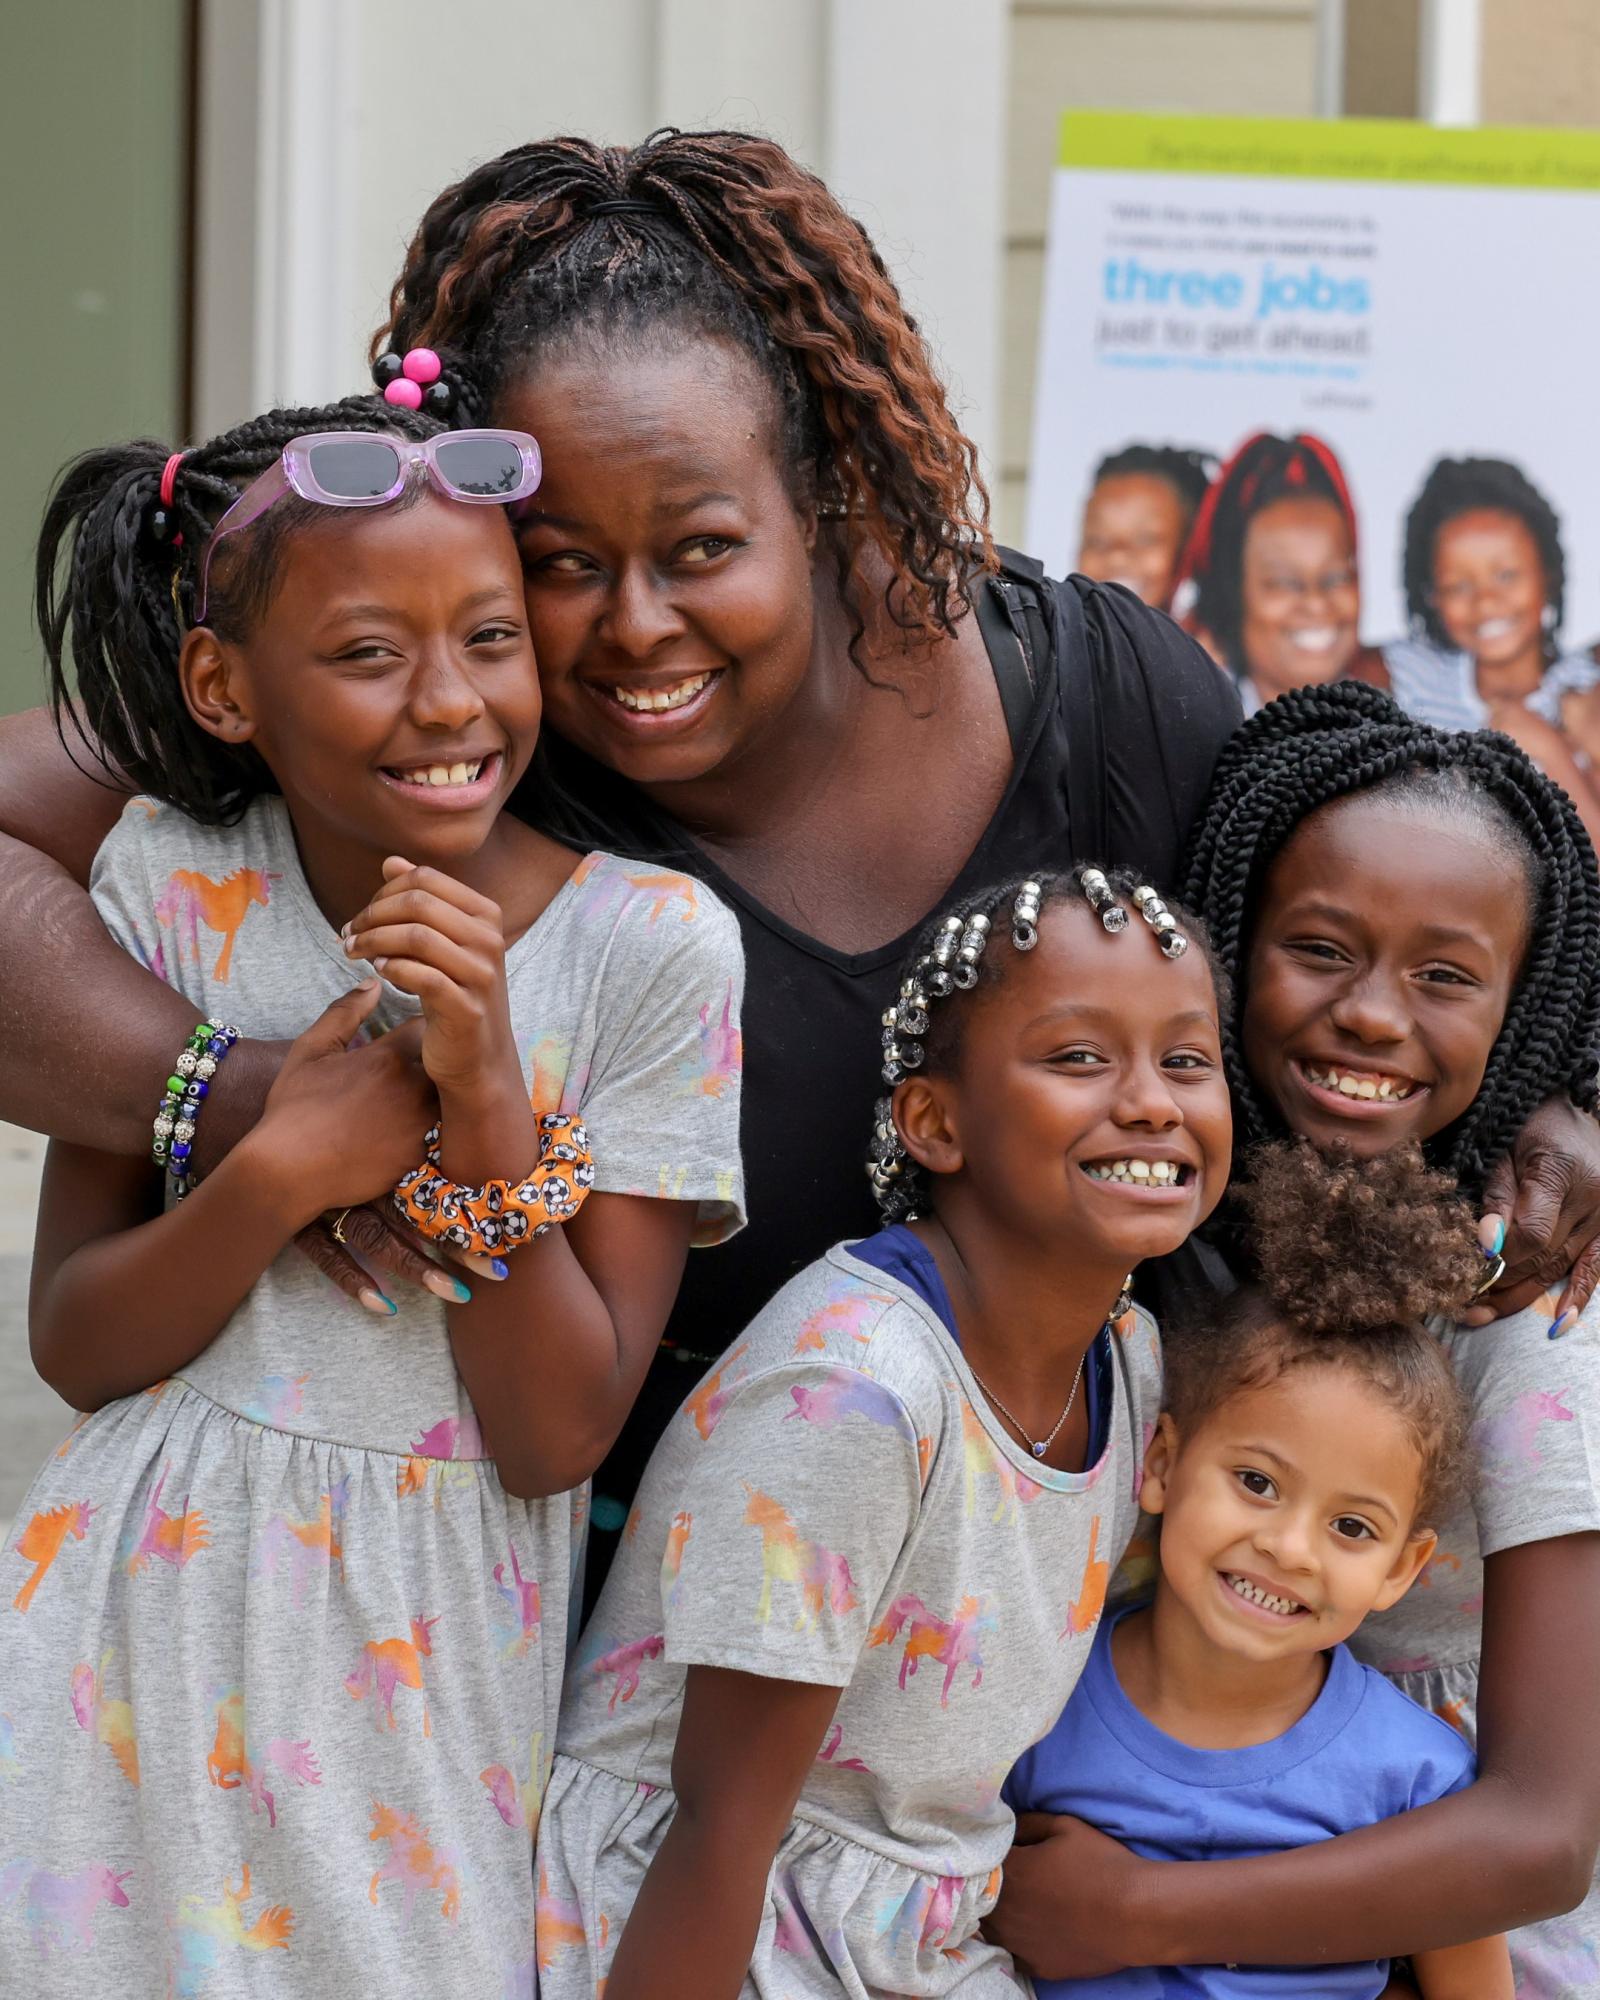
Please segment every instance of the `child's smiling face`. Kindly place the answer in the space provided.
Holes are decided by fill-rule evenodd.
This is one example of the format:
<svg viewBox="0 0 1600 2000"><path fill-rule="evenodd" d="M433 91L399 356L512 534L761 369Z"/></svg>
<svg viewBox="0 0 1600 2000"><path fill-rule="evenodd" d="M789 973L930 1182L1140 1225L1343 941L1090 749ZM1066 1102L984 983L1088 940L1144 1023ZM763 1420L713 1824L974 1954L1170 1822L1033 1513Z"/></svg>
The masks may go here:
<svg viewBox="0 0 1600 2000"><path fill-rule="evenodd" d="M323 512L286 542L271 600L245 641L231 645L202 630L186 640L182 666L192 710L224 742L253 745L274 773L303 842L322 833L340 844L447 868L477 851L534 751L540 714L537 673L524 610L521 571L510 526L503 509L452 503L429 493L404 507Z"/></svg>
<svg viewBox="0 0 1600 2000"><path fill-rule="evenodd" d="M1433 555L1433 602L1450 643L1486 665L1503 665L1542 647L1542 617L1550 591L1536 537L1519 517L1495 508L1479 508L1457 515L1438 530Z"/></svg>
<svg viewBox="0 0 1600 2000"><path fill-rule="evenodd" d="M1336 1142L1365 1157L1441 1132L1476 1098L1529 942L1529 889L1524 867L1476 815L1361 794L1320 809L1303 822L1267 870L1249 952L1241 1030L1244 1057L1253 1078L1291 1130L1323 1148Z"/></svg>
<svg viewBox="0 0 1600 2000"><path fill-rule="evenodd" d="M1344 1365L1309 1362L1231 1396L1182 1437L1165 1414L1147 1457L1140 1504L1162 1517L1160 1548L1162 1587L1210 1646L1259 1662L1323 1651L1348 1638L1367 1614L1396 1602L1424 1567L1436 1543L1431 1531L1413 1532L1422 1469L1416 1443L1378 1388Z"/></svg>
<svg viewBox="0 0 1600 2000"><path fill-rule="evenodd" d="M1223 1192L1230 1166L1231 1112L1221 1067L1214 985L1203 954L1194 947L1174 962L1162 958L1150 929L1137 917L1121 935L1108 934L1085 902L1074 898L1046 903L1033 952L1015 953L1005 915L997 917L988 953L1006 957L1000 982L934 1005L972 1008L951 1074L920 1075L899 1086L896 1100L910 1147L935 1175L960 1174L971 1192L1028 1241L1060 1245L1085 1262L1122 1271L1176 1248L1211 1211Z"/></svg>

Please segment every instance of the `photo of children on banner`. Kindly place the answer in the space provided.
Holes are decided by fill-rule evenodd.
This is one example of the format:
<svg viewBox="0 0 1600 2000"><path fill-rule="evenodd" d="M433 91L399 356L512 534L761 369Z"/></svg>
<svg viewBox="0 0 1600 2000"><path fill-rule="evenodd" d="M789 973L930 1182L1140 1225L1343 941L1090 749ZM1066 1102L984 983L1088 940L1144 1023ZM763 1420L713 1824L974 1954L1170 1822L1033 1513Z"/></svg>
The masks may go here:
<svg viewBox="0 0 1600 2000"><path fill-rule="evenodd" d="M1247 714L1289 688L1350 678L1382 682L1381 660L1359 640L1360 590L1356 512L1341 463L1326 442L1308 433L1286 438L1262 431L1245 440L1222 468L1197 511L1171 600L1174 614L1236 682Z"/></svg>
<svg viewBox="0 0 1600 2000"><path fill-rule="evenodd" d="M1075 569L1096 581L1121 584L1157 610L1169 607L1181 554L1217 466L1209 452L1166 445L1131 443L1103 457L1096 467L1084 507Z"/></svg>
<svg viewBox="0 0 1600 2000"><path fill-rule="evenodd" d="M1488 458L1440 458L1429 470L1406 519L1403 567L1409 633L1382 651L1396 701L1420 719L1447 729L1497 728L1513 736L1574 799L1593 837L1600 826L1600 793L1590 772L1600 745L1600 667L1587 652L1566 652L1561 644L1566 578L1560 519L1544 494L1510 461Z"/></svg>

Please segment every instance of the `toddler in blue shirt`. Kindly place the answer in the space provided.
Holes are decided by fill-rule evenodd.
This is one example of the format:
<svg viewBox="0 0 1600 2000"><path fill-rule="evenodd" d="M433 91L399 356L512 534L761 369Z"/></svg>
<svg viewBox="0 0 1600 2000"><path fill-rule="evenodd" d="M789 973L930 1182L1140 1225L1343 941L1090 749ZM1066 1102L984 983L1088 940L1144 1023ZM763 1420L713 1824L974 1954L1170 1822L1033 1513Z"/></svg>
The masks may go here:
<svg viewBox="0 0 1600 2000"><path fill-rule="evenodd" d="M1447 1358L1421 1318L1460 1305L1483 1270L1472 1219L1413 1150L1365 1162L1327 1161L1302 1144L1265 1147L1241 1196L1258 1278L1191 1326L1166 1331L1163 1412L1146 1456L1140 1504L1161 1522L1154 1599L1104 1621L1081 1680L1058 1723L1015 1767L1005 1793L1015 1810L1076 1815L1149 1858L1200 1860L1256 1855L1332 1836L1442 1797L1473 1781L1473 1754L1454 1730L1354 1660L1344 1644L1367 1613L1394 1604L1425 1570L1436 1544L1431 1526L1465 1471L1466 1413ZM1388 1964L1370 1961L1293 1967L1198 1966L1131 1969L1094 1979L1035 1982L1038 2000L1168 2000L1175 1995L1374 2000L1388 1987ZM1417 1955L1411 1973L1425 2000L1510 2000L1514 1989L1504 1940L1497 1937Z"/></svg>

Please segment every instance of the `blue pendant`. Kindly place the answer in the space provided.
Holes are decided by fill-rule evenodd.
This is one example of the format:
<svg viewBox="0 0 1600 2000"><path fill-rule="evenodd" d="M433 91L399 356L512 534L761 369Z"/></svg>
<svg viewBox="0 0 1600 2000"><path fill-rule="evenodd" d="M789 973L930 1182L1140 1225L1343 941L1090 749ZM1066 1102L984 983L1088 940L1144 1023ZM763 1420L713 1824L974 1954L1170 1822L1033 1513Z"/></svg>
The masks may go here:
<svg viewBox="0 0 1600 2000"><path fill-rule="evenodd" d="M1034 1456L1040 1459L1044 1458L1047 1448L1047 1442L1034 1442L1031 1447Z"/></svg>

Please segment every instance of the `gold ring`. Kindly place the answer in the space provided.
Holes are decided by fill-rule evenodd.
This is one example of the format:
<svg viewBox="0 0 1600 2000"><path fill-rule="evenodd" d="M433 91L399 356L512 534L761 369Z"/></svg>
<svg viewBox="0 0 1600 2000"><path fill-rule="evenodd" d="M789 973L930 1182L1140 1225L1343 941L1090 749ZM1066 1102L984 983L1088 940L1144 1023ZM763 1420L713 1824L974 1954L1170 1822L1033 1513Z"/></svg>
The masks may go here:
<svg viewBox="0 0 1600 2000"><path fill-rule="evenodd" d="M1471 1295L1474 1300L1481 1296L1499 1282L1506 1270L1505 1257L1497 1255L1490 1260L1486 1274Z"/></svg>
<svg viewBox="0 0 1600 2000"><path fill-rule="evenodd" d="M330 1232L334 1241L344 1247L348 1247L344 1231L344 1226L351 1211L350 1207L345 1207L330 1225Z"/></svg>

